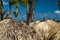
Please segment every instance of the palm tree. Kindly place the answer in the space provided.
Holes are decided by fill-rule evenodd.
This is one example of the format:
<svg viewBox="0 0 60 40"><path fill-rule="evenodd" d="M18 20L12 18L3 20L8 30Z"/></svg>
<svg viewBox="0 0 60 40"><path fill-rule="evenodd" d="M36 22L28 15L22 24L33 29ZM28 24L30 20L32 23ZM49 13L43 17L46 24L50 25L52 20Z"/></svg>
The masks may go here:
<svg viewBox="0 0 60 40"><path fill-rule="evenodd" d="M22 13L21 12L18 6L20 5L18 4L22 4L18 2L20 1L16 0L11 0L10 4L16 6L14 13L15 17L19 16L18 15L18 12L20 12L20 14ZM11 11L11 7L10 5L10 9ZM20 15L22 17L23 19L22 15Z"/></svg>
<svg viewBox="0 0 60 40"><path fill-rule="evenodd" d="M10 14L11 16L12 12L11 6L13 5L17 7L19 3L18 0L9 0L9 8Z"/></svg>
<svg viewBox="0 0 60 40"><path fill-rule="evenodd" d="M28 24L32 21L33 11L34 0L29 0L29 6L30 4L29 13L27 15L27 24L30 25Z"/></svg>
<svg viewBox="0 0 60 40"><path fill-rule="evenodd" d="M3 19L3 0L0 0L0 15L2 21Z"/></svg>
<svg viewBox="0 0 60 40"><path fill-rule="evenodd" d="M58 0L58 5L60 11L60 0Z"/></svg>
<svg viewBox="0 0 60 40"><path fill-rule="evenodd" d="M29 24L32 20L33 13L34 9L34 5L36 1L37 3L37 0L19 0L20 3L26 7L26 11L27 19L27 25L29 25ZM30 6L29 10L28 11L28 6Z"/></svg>
<svg viewBox="0 0 60 40"><path fill-rule="evenodd" d="M14 5L16 6L17 5L21 4L25 6L26 7L26 11L27 19L27 23L29 26L29 24L32 20L33 12L34 8L33 10L34 4L36 2L33 2L37 0L10 0L10 5ZM28 6L30 6L29 10L28 11ZM10 6L10 10L11 10L11 6Z"/></svg>
<svg viewBox="0 0 60 40"><path fill-rule="evenodd" d="M18 13L19 9L17 5L14 12L15 17L19 16L18 15Z"/></svg>
<svg viewBox="0 0 60 40"><path fill-rule="evenodd" d="M29 13L27 15L27 22L28 26L29 24L32 20L32 17L34 13L33 14L34 9L34 5L35 1L38 1L36 0L29 0L29 4L30 8L29 9Z"/></svg>

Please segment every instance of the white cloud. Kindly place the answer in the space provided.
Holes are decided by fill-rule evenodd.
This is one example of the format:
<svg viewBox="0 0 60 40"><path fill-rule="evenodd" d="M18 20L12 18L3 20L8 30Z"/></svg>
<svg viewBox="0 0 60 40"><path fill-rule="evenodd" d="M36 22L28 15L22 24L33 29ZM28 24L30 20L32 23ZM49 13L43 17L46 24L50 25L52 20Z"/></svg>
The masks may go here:
<svg viewBox="0 0 60 40"><path fill-rule="evenodd" d="M7 2L3 2L4 5L8 5L10 3Z"/></svg>
<svg viewBox="0 0 60 40"><path fill-rule="evenodd" d="M56 14L60 14L60 11L58 10L55 11Z"/></svg>

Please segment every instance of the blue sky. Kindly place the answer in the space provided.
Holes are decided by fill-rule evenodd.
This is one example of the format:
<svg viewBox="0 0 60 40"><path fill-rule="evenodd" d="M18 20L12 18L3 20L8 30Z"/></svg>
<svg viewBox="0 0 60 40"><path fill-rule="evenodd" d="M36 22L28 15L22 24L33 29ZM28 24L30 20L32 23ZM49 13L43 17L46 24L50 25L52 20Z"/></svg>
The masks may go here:
<svg viewBox="0 0 60 40"><path fill-rule="evenodd" d="M34 11L34 20L43 20L44 16L47 20L50 16L51 19L55 19L56 21L60 21L60 12L58 6L58 0L53 1L55 0L51 1L53 0L38 0L38 3L36 5L36 9ZM21 4L19 7L23 16L24 19L21 18L20 13L17 18L13 15L15 14L12 14L12 15L13 18L20 21L21 20L26 20L26 13L25 6L24 8ZM9 8L8 1L10 0L4 0L4 10L8 10L9 12ZM14 12L15 7L13 5L12 8L12 13Z"/></svg>

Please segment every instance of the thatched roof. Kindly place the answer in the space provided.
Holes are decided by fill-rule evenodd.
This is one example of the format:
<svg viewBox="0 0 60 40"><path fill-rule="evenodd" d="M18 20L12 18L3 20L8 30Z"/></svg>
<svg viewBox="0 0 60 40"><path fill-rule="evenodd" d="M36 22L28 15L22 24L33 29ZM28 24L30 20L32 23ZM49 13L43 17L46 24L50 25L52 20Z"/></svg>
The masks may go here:
<svg viewBox="0 0 60 40"><path fill-rule="evenodd" d="M32 27L27 26L25 23L20 23L15 20L10 19L6 19L2 21L0 21L0 40L59 40L60 36L60 23L58 23L54 21L50 20L45 22L33 22L35 23L31 22L33 23L32 26ZM54 24L54 25L53 26L53 24Z"/></svg>

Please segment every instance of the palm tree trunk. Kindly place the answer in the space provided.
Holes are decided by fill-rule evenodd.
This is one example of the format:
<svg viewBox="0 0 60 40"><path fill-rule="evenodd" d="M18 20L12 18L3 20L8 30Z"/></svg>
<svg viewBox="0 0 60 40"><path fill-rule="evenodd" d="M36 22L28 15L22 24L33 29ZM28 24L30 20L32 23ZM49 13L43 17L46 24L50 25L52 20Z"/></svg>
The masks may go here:
<svg viewBox="0 0 60 40"><path fill-rule="evenodd" d="M1 8L0 11L1 9L1 22L3 19L3 0L1 0L1 6L0 4Z"/></svg>
<svg viewBox="0 0 60 40"><path fill-rule="evenodd" d="M27 15L27 24L28 26L31 21L32 21L33 11L34 0L30 0L29 3L30 7L29 12Z"/></svg>
<svg viewBox="0 0 60 40"><path fill-rule="evenodd" d="M60 11L60 0L58 0L58 5Z"/></svg>
<svg viewBox="0 0 60 40"><path fill-rule="evenodd" d="M11 3L9 0L9 10L10 16L12 14Z"/></svg>
<svg viewBox="0 0 60 40"><path fill-rule="evenodd" d="M27 17L27 21L26 24L29 25L28 13L28 8L27 6L26 13Z"/></svg>

